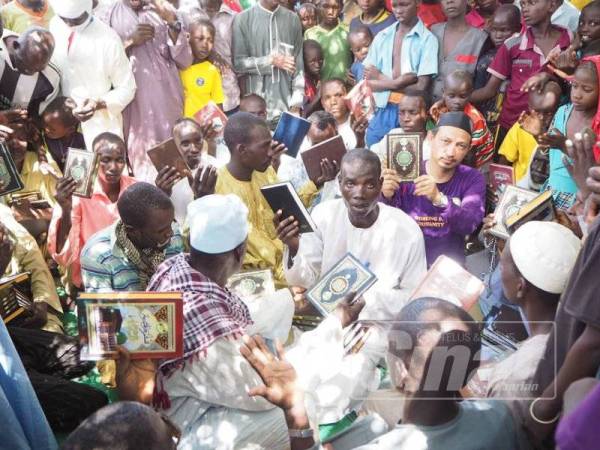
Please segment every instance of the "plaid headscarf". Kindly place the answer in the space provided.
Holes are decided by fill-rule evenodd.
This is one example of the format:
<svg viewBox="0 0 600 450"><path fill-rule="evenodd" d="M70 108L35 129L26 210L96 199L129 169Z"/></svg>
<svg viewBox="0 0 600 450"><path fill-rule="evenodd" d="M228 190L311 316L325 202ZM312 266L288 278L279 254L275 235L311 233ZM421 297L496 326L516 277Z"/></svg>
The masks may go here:
<svg viewBox="0 0 600 450"><path fill-rule="evenodd" d="M193 268L189 262L189 255L183 253L169 259L159 266L148 287L147 291L156 291L183 292L184 331L183 329L184 353L182 358L161 362L157 379L157 388L160 380L160 390L155 391L155 404L164 408L168 408L170 403L162 386L161 376L168 376L176 370L183 368L187 360L201 357L206 354L208 347L217 339L223 337L230 339L236 339L242 336L246 327L253 323L247 307L240 298L228 290L221 287Z"/></svg>

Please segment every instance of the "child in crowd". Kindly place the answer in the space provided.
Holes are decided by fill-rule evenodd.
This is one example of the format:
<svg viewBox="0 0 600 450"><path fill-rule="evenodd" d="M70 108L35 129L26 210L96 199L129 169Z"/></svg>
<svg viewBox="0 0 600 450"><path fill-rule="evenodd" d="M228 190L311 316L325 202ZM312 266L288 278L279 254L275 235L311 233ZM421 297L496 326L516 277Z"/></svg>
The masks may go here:
<svg viewBox="0 0 600 450"><path fill-rule="evenodd" d="M344 82L339 79L332 79L322 83L321 90L321 102L324 110L332 114L337 122L339 134L342 136L347 149L360 148L364 146L364 135L366 127L366 120L356 121L352 116L346 104L344 98L348 93Z"/></svg>
<svg viewBox="0 0 600 450"><path fill-rule="evenodd" d="M73 116L73 110L77 105L72 99L65 97L56 97L47 107L41 117L43 129L43 136L47 149L60 169L64 171L64 166L69 148L85 149L85 143L82 134L78 131L79 121Z"/></svg>
<svg viewBox="0 0 600 450"><path fill-rule="evenodd" d="M418 16L429 30L434 24L445 22L447 19L442 9L441 4L439 0L422 0L418 6Z"/></svg>
<svg viewBox="0 0 600 450"><path fill-rule="evenodd" d="M383 0L357 0L357 4L362 12L359 16L351 20L350 27L350 32L362 24L368 27L375 37L378 33L396 22L396 18L385 8L385 4Z"/></svg>
<svg viewBox="0 0 600 450"><path fill-rule="evenodd" d="M247 112L256 116L264 120L267 120L267 106L266 102L264 98L257 94L248 94L241 99L240 106L240 112Z"/></svg>
<svg viewBox="0 0 600 450"><path fill-rule="evenodd" d="M442 98L443 84L446 75L458 69L465 70L474 75L478 58L491 46L487 33L481 29L470 26L466 19L468 5L466 0L442 0L442 8L448 18L447 22L432 26L431 31L439 41L438 64L438 76L434 79L433 100L438 101Z"/></svg>
<svg viewBox="0 0 600 450"><path fill-rule="evenodd" d="M515 182L519 182L526 175L534 152L538 146L537 137L522 127L521 122L525 120L526 114L540 123L540 130L543 134L547 130L557 110L562 92L560 86L555 82L548 82L542 91L530 91L528 95L529 99L529 108L527 112L522 114L518 122L514 124L508 132L499 150L499 163L513 166L514 170Z"/></svg>
<svg viewBox="0 0 600 450"><path fill-rule="evenodd" d="M519 33L521 25L521 18L520 11L514 4L503 4L498 6L492 18L490 25L490 38L493 44L478 60L475 72L474 83L474 89L478 89L484 87L488 81L491 75L487 70L489 66L494 59L499 48L509 38L515 34ZM502 83L497 95L489 100L476 104L476 108L483 114L486 119L487 124L494 137L496 136L498 119L502 105L507 83L506 81Z"/></svg>
<svg viewBox="0 0 600 450"><path fill-rule="evenodd" d="M498 0L475 0L475 6L466 16L467 23L471 26L489 31L490 29L489 25L499 5Z"/></svg>
<svg viewBox="0 0 600 450"><path fill-rule="evenodd" d="M320 43L323 52L324 60L321 77L324 80L335 78L345 78L348 70L351 64L351 53L348 41L348 27L338 18L341 10L340 0L320 0L319 5L319 24L306 31L305 35L305 39L312 39Z"/></svg>
<svg viewBox="0 0 600 450"><path fill-rule="evenodd" d="M555 5L554 0L523 0L521 3L522 13L526 26L519 35L509 38L498 50L497 54L487 71L492 75L484 87L475 90L471 98L472 102L477 104L496 97L504 80L510 80L499 120L500 126L496 142L498 146L510 128L517 120L521 113L527 109L528 103L527 93L521 89L526 81L540 70L544 61L539 52L541 51L544 57L548 57L551 51L558 46L562 51L570 45L571 40L569 32L565 29L551 26L551 18Z"/></svg>
<svg viewBox="0 0 600 450"><path fill-rule="evenodd" d="M188 68L180 72L184 93L184 116L191 118L210 101L212 101L221 107L224 101L221 76L218 69L208 60L213 48L215 33L215 27L209 20L201 19L191 24L189 30L189 40L194 59L193 64Z"/></svg>
<svg viewBox="0 0 600 450"><path fill-rule="evenodd" d="M486 124L484 116L469 102L470 97L473 91L473 84L471 74L464 70L457 70L447 75L444 80L443 93L442 100L432 107L430 112L433 120L437 123L441 114L449 111L451 112L462 111L470 118L472 139L471 144L471 150L465 159L463 163L472 167L481 168L492 159L494 151L494 140Z"/></svg>
<svg viewBox="0 0 600 450"><path fill-rule="evenodd" d="M364 78L364 69L363 62L367 56L371 44L373 40L373 35L368 27L363 25L359 25L349 33L348 38L349 45L354 57L354 61L350 69L351 80L357 83Z"/></svg>
<svg viewBox="0 0 600 450"><path fill-rule="evenodd" d="M321 94L320 90L321 76L321 70L323 66L323 54L321 46L316 40L308 39L303 42L303 54L305 74L305 100L303 108L303 116L307 117L315 111L320 109Z"/></svg>
<svg viewBox="0 0 600 450"><path fill-rule="evenodd" d="M550 170L546 189L552 189L554 202L557 208L566 210L574 204L578 188L574 180L570 174L565 164L566 142L567 138L573 141L575 134L586 128L592 128L596 134L600 131L598 123L599 85L598 67L600 64L600 56L585 57L575 71L574 78L571 84L570 102L560 107L555 115L549 132L542 135L538 140L541 145L546 145L550 147Z"/></svg>
<svg viewBox="0 0 600 450"><path fill-rule="evenodd" d="M413 133L419 133L426 134L426 126L428 118L429 102L429 96L426 92L407 89L398 104L398 119L399 127L391 130L388 134ZM374 144L370 149L377 154L383 162L387 156L387 139L383 138L379 143ZM429 156L429 140L423 141L423 160L427 160Z"/></svg>
<svg viewBox="0 0 600 450"><path fill-rule="evenodd" d="M371 120L367 131L366 142L369 147L378 142L392 129L396 127L398 112L397 107L403 91L408 87L418 90L428 90L432 78L438 74L438 39L426 28L417 15L418 0L412 0L408 3L398 0L392 0L394 16L398 19L397 24L388 28L375 37L366 58L363 63L365 67L365 79L369 80L369 84L373 91L376 105L375 115ZM394 50L399 44L402 49L402 55L408 55L402 59L400 52Z"/></svg>
<svg viewBox="0 0 600 450"><path fill-rule="evenodd" d="M182 118L173 126L173 136L176 146L183 155L192 172L192 178L181 178L176 168L167 166L157 173L155 184L169 196L174 206L176 222L183 226L187 211L187 205L195 199L194 184L199 182L203 174L198 172L206 171L204 175L213 184L216 180L216 168L219 164L216 159L209 154L215 152L214 131L211 126L203 127L193 120L188 118ZM204 152L205 143L207 143L208 152Z"/></svg>
<svg viewBox="0 0 600 450"><path fill-rule="evenodd" d="M315 5L307 2L302 4L298 9L297 13L300 19L302 26L303 34L309 29L317 25L317 9Z"/></svg>

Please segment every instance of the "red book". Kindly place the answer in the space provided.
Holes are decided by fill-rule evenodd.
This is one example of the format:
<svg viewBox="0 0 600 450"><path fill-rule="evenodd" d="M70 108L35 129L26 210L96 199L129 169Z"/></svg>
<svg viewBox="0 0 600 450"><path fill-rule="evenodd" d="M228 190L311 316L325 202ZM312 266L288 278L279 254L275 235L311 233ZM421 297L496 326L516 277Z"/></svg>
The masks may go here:
<svg viewBox="0 0 600 450"><path fill-rule="evenodd" d="M194 114L194 120L201 125L208 123L212 123L214 129L218 134L222 134L225 126L227 122L227 116L223 112L213 101L209 101L204 107Z"/></svg>
<svg viewBox="0 0 600 450"><path fill-rule="evenodd" d="M454 260L441 254L436 260L420 283L412 294L410 300L426 297L431 297L443 299L463 308L464 310L469 311L477 302L479 297L484 289L484 284L480 279L470 273Z"/></svg>
<svg viewBox="0 0 600 450"><path fill-rule="evenodd" d="M506 185L514 185L514 172L513 167L504 165L496 164L490 164L489 169L489 183L493 192L500 198L505 190Z"/></svg>
<svg viewBox="0 0 600 450"><path fill-rule="evenodd" d="M346 95L344 99L348 108L353 116L357 119L365 117L369 120L373 117L375 110L375 103L372 91L366 80L362 80L354 86L350 92Z"/></svg>

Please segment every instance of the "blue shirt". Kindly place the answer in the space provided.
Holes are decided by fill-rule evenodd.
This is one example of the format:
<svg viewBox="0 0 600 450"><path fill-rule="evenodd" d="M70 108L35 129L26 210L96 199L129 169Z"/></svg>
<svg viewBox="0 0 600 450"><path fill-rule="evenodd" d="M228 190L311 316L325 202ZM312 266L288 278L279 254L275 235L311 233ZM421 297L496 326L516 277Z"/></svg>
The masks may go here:
<svg viewBox="0 0 600 450"><path fill-rule="evenodd" d="M363 79L364 71L364 65L359 61L355 61L352 65L350 70L355 79L357 83Z"/></svg>
<svg viewBox="0 0 600 450"><path fill-rule="evenodd" d="M560 149L551 148L549 152L549 177L546 185L543 190L552 189L554 203L557 208L564 210L570 208L575 201L576 194L578 190L576 183L569 173L563 161L566 156ZM550 129L555 128L566 136L567 132L567 123L573 108L573 104L569 103L560 107L557 111L551 124Z"/></svg>
<svg viewBox="0 0 600 450"><path fill-rule="evenodd" d="M413 72L418 76L437 75L438 71L438 52L439 44L437 39L425 26L420 18L413 28L403 37L401 53L401 70L402 74ZM375 67L386 76L391 78L393 74L392 58L395 34L397 30L398 23L385 29L376 36L363 63L364 66L371 65ZM391 91L374 92L375 101L378 108L386 108Z"/></svg>
<svg viewBox="0 0 600 450"><path fill-rule="evenodd" d="M140 281L137 267L128 259L116 242L116 223L92 235L81 252L82 279L86 292L138 291L143 291ZM173 222L173 235L165 253L165 260L184 251L183 242L178 225Z"/></svg>

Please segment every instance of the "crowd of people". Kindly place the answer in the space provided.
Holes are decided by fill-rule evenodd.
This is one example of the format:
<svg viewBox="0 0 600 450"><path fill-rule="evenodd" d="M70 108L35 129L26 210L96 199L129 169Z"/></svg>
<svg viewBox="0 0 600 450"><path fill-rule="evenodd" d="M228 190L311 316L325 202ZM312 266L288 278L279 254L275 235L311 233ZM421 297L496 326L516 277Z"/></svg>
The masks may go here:
<svg viewBox="0 0 600 450"><path fill-rule="evenodd" d="M0 0L0 142L15 166L24 189L0 196L0 295L8 277L28 273L27 313L0 324L0 419L5 426L0 448L12 449L402 449L596 449L595 426L600 420L600 308L598 268L600 255L600 0ZM174 359L136 359L120 345L117 360L87 361L73 326L79 293L181 292L183 305L183 357ZM493 214L502 194L493 188L493 167L510 168L515 186L536 194L550 193L552 215L526 222L503 239L493 230L506 219ZM306 295L348 253L376 276L376 282L362 294L350 293L324 318ZM457 288L446 279L438 297L412 296L439 257L449 258L483 281L481 296L468 311L440 293ZM313 232L300 232L300 218L273 211L260 188L289 181L314 222ZM389 161L391 138L403 134L420 135L419 176L406 182ZM95 154L98 171L89 196L77 195L81 185L66 169L70 148ZM272 135L284 112L307 119L310 126L296 157ZM228 288L230 277L253 269L271 271L274 291L247 297ZM301 154L339 135L347 150L340 162L322 158L319 178L308 176ZM166 165L158 170L146 152L172 138L190 172ZM227 119L223 128L197 114L208 106L218 108ZM10 163L0 152L0 193L11 181ZM368 108L354 108L348 96L360 89ZM93 373L103 384L88 382Z"/></svg>

